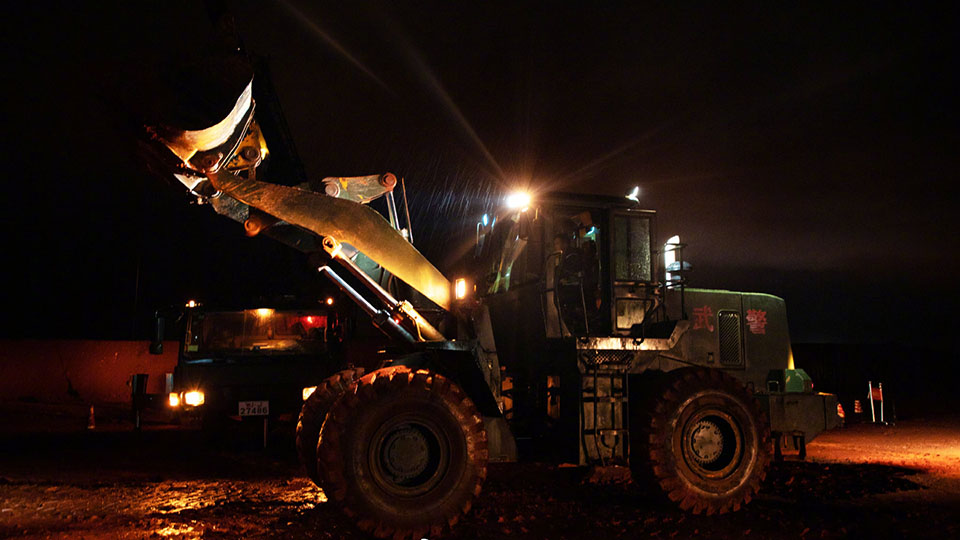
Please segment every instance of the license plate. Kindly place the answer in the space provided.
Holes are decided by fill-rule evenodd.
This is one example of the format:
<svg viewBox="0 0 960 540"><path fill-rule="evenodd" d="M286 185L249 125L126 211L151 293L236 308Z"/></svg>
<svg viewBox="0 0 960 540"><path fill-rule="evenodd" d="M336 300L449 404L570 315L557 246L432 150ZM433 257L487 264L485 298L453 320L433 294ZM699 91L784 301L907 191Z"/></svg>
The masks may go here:
<svg viewBox="0 0 960 540"><path fill-rule="evenodd" d="M241 401L239 404L239 416L264 416L269 415L269 401Z"/></svg>

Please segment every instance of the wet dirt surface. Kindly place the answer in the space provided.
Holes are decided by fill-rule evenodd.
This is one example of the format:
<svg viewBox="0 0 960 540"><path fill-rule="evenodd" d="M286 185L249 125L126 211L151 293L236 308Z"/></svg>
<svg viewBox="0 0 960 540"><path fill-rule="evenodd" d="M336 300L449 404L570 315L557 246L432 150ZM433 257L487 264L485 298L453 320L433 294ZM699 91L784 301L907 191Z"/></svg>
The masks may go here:
<svg viewBox="0 0 960 540"><path fill-rule="evenodd" d="M960 418L899 423L891 427L857 425L826 434L809 446L808 462L788 461L773 465L761 495L742 511L721 517L691 516L664 505L614 473L588 480L581 469L532 464L492 465L483 494L450 538L732 538L844 538L960 537ZM363 538L314 485L299 474L291 440L276 434L270 450L260 450L255 432L243 432L212 442L200 432L152 427L139 434L117 425L87 432L0 434L0 537L39 538Z"/></svg>

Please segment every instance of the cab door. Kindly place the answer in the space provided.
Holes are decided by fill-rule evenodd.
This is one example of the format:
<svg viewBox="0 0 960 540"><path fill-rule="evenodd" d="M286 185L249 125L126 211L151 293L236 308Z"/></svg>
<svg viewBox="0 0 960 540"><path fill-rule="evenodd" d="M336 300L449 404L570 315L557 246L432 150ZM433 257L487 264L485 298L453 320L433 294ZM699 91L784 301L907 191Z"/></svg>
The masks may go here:
<svg viewBox="0 0 960 540"><path fill-rule="evenodd" d="M613 333L621 335L632 335L642 331L640 326L644 320L656 307L656 296L653 292L656 286L655 272L652 246L654 237L654 215L653 211L633 210L613 210L610 216L609 267L611 287L610 313Z"/></svg>

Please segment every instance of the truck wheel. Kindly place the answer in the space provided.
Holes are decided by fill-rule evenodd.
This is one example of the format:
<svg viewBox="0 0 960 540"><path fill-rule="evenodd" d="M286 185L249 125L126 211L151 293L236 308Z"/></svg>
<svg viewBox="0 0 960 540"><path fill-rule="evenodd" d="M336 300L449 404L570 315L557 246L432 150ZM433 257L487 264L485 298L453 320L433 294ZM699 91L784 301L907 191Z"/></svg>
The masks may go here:
<svg viewBox="0 0 960 540"><path fill-rule="evenodd" d="M363 375L364 368L355 368L341 371L322 381L302 406L296 429L296 447L299 459L309 478L319 486L320 483L316 468L316 452L320 431L323 423L331 406L352 383Z"/></svg>
<svg viewBox="0 0 960 540"><path fill-rule="evenodd" d="M635 478L651 480L668 498L685 510L709 515L738 510L756 494L765 476L772 449L769 425L754 396L737 380L718 370L693 368L678 370L666 375L639 422L641 428L632 445L631 463Z"/></svg>
<svg viewBox="0 0 960 540"><path fill-rule="evenodd" d="M447 527L452 527L469 510L485 479L488 455L486 434L481 417L470 400L457 385L439 374L397 366L377 370L356 381L334 405L322 428L318 448L318 473L330 499L341 506L345 513L356 520L360 529L381 538L419 538L441 535Z"/></svg>

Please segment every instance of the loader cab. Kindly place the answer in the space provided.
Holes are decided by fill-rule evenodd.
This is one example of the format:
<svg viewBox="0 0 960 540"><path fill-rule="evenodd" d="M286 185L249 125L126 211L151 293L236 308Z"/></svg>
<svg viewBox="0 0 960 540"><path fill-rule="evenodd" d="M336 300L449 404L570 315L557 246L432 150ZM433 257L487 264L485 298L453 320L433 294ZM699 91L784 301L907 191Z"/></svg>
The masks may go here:
<svg viewBox="0 0 960 540"><path fill-rule="evenodd" d="M592 335L641 335L644 323L650 320L661 304L654 263L653 245L655 212L639 209L633 201L620 197L594 196L558 193L537 196L527 207L510 209L500 213L486 226L478 226L478 267L483 274L478 280L478 291L494 304L510 304L528 321L534 319L539 322L539 334L548 339Z"/></svg>

